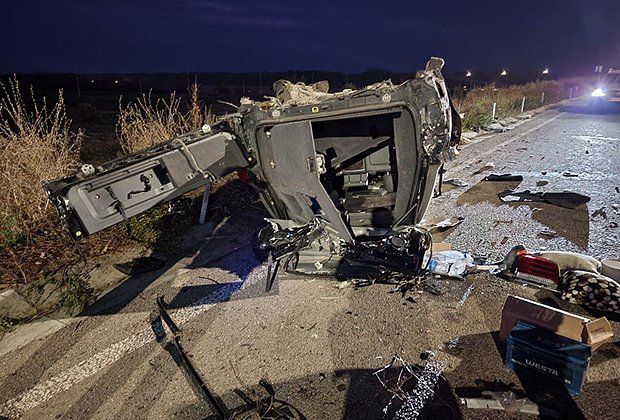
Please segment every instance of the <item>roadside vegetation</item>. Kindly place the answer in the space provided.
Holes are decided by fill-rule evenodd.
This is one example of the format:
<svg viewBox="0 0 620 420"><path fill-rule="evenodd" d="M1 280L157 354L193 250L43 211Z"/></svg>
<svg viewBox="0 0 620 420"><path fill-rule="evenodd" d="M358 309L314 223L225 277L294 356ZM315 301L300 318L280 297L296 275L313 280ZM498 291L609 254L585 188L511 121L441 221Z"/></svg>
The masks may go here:
<svg viewBox="0 0 620 420"><path fill-rule="evenodd" d="M213 122L213 117L209 109L201 104L199 97L199 88L195 82L191 88L191 102L188 112L181 112L181 100L174 91L168 99L161 99L153 100L150 92L139 97L136 101L123 107L122 98L119 102L119 116L116 130L118 140L124 153L128 154L143 150L161 143L191 130Z"/></svg>
<svg viewBox="0 0 620 420"><path fill-rule="evenodd" d="M465 94L457 95L453 98L458 112L464 114L463 123L464 129L477 130L489 126L493 121L492 116L493 104L496 104L495 118L500 119L508 117L514 117L520 114L524 97L524 112L557 102L561 100L584 93L591 79L585 78L573 78L560 80L540 80L521 85L516 85L500 88L496 88L492 85L475 88Z"/></svg>
<svg viewBox="0 0 620 420"><path fill-rule="evenodd" d="M75 173L80 165L80 147L85 135L81 129L72 129L72 121L68 118L63 92L59 91L55 101L39 100L32 88L25 90L14 75L7 83L0 83L0 209L0 290L4 287L20 288L35 284L41 288L47 283L54 285L59 292L59 305L76 314L91 302L95 291L89 286L87 269L83 263L84 258L101 255L136 246L151 248L162 243L169 246L162 251L173 251L176 237L192 225L176 211L173 215L164 204L131 221L132 235L126 234L126 226L118 226L74 244L60 226L55 208L48 200L42 188L42 182ZM120 102L115 138L126 155L155 145L212 121L211 111L199 101L199 87L195 84L191 87L189 103L184 103L173 93L169 98L153 100L150 92L125 105ZM185 211L199 213L195 205L187 205Z"/></svg>
<svg viewBox="0 0 620 420"><path fill-rule="evenodd" d="M116 226L75 244L60 227L55 209L49 202L41 187L42 182L74 173L80 166L80 147L87 134L73 126L67 114L63 92L59 92L53 103L44 98L37 102L35 92L20 86L18 79L14 77L4 84L0 83L0 195L0 279L0 288L52 284L60 291L59 303L69 311L78 312L92 301L95 292L89 285L85 259L138 246L165 254L174 252L183 232L191 228L197 219L200 206L200 191L191 193L173 208L166 203L130 221L131 235L126 234L127 225ZM119 145L124 154L133 153L166 141L180 134L213 122L213 114L199 99L199 86L194 83L189 92L189 100L184 100L173 92L169 97L154 99L150 91L129 102L119 101L118 116L115 132L110 141ZM522 97L526 98L525 111L541 106L541 95L545 93L544 103L549 104L568 97L570 88L578 87L573 96L586 90L583 78L565 81L540 81L497 89L487 86L471 90L468 94L453 97L458 111L465 114L464 123L467 129L484 128L491 123L492 104L496 102L496 118L502 118L520 113ZM211 201L213 207L224 208L243 198L241 193L229 191L219 197L215 194ZM213 192L224 185L232 176L213 184ZM3 320L0 329L7 329L13 323Z"/></svg>
<svg viewBox="0 0 620 420"><path fill-rule="evenodd" d="M0 249L13 246L20 242L32 240L34 235L51 227L53 210L41 187L43 181L53 179L77 170L79 163L79 151L83 135L82 131L72 132L70 128L71 122L67 117L62 91L59 92L57 102L50 106L44 98L37 103L33 89L26 93L22 92L18 79L14 77L6 84L0 84L2 96L0 103L0 196L3 204L0 210Z"/></svg>

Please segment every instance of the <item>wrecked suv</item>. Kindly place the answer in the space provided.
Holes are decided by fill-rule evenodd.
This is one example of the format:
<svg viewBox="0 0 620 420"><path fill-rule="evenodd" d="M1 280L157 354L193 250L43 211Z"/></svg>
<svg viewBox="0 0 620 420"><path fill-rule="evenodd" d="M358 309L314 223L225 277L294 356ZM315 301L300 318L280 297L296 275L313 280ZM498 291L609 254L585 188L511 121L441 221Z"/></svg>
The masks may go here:
<svg viewBox="0 0 620 420"><path fill-rule="evenodd" d="M274 264L282 263L285 269L309 273L341 274L346 276L402 274L415 277L422 269L422 259L431 242L429 234L415 226L422 219L432 195L436 177L443 163L453 158L461 127L460 119L451 103L441 71L444 60L431 57L424 71L418 71L414 79L395 86L388 80L361 89L329 93L326 81L308 85L279 81L274 84L275 97L257 103L244 98L236 113L219 118L217 122L142 152L112 161L96 168L85 164L77 175L45 183L44 187L50 200L55 204L66 227L74 238L80 238L124 221L158 204L172 199L236 170L247 168L269 214L268 225L258 233L258 251Z"/></svg>

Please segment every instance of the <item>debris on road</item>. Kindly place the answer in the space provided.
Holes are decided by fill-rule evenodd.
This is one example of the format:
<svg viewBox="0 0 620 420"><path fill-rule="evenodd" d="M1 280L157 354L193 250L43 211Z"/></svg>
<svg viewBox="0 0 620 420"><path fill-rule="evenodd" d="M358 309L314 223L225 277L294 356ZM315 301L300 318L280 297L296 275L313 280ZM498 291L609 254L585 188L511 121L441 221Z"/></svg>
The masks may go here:
<svg viewBox="0 0 620 420"><path fill-rule="evenodd" d="M523 181L523 176L519 175L505 174L491 174L482 179L484 180L482 181L499 182L519 181Z"/></svg>
<svg viewBox="0 0 620 420"><path fill-rule="evenodd" d="M550 229L543 229L540 233L539 231L539 236L545 237L546 238L554 238L558 236L557 232L554 231Z"/></svg>
<svg viewBox="0 0 620 420"><path fill-rule="evenodd" d="M467 299L473 291L475 287L476 286L472 283L466 290L463 295L459 301L457 305L457 308L463 305Z"/></svg>
<svg viewBox="0 0 620 420"><path fill-rule="evenodd" d="M605 207L601 207L593 212L592 214L592 218L594 218L600 216L605 219L607 219L607 214L605 210Z"/></svg>
<svg viewBox="0 0 620 420"><path fill-rule="evenodd" d="M428 269L431 273L444 274L449 276L456 277L463 275L466 271L469 265L473 264L473 259L471 255L462 253L458 251L442 251L438 252L434 252L427 262Z"/></svg>
<svg viewBox="0 0 620 420"><path fill-rule="evenodd" d="M160 269L166 265L166 261L152 256L145 257L141 257L135 258L125 263L113 264L113 267L122 273L126 275L138 275L153 271Z"/></svg>
<svg viewBox="0 0 620 420"><path fill-rule="evenodd" d="M483 166L471 175L476 175L489 170L493 169L495 166L496 165L492 162L487 162L487 164Z"/></svg>
<svg viewBox="0 0 620 420"><path fill-rule="evenodd" d="M506 256L499 266L498 274L502 277L512 281L516 281L534 286L548 289L554 291L558 290L560 286L560 270L557 264L540 256L527 252L523 246L515 246Z"/></svg>
<svg viewBox="0 0 620 420"><path fill-rule="evenodd" d="M562 293L561 298L570 302L587 306L602 311L614 313L620 313L620 282L601 273L602 269L601 262L590 256L571 252L559 251L547 251L529 252L522 246L515 246L507 255L502 262L496 265L497 269L492 271L502 278L521 283Z"/></svg>
<svg viewBox="0 0 620 420"><path fill-rule="evenodd" d="M464 181L459 178L450 178L443 181L444 184L452 185L458 187L465 187L469 185L468 183Z"/></svg>
<svg viewBox="0 0 620 420"><path fill-rule="evenodd" d="M428 401L432 399L442 373L446 366L445 363L436 358L436 354L432 351L428 350L421 354L421 358L426 361L423 369L420 369L407 363L404 359L395 353L389 364L373 373L384 389L388 391L391 395L390 401L383 410L386 416L394 404L399 400L402 404L397 408L393 418L401 420L413 420L418 418ZM414 378L417 380L415 387L410 391L405 391L405 384ZM398 371L396 377L387 378L387 372L394 369ZM399 367L395 364L400 363Z"/></svg>
<svg viewBox="0 0 620 420"><path fill-rule="evenodd" d="M566 192L532 192L528 190L518 192L507 190L497 194L501 201L506 202L520 203L521 202L542 202L570 209L575 209L581 205L590 201L590 197L578 193L565 191Z"/></svg>
<svg viewBox="0 0 620 420"><path fill-rule="evenodd" d="M516 394L511 391L500 392L482 391L483 398L460 398L460 402L469 409L488 409L539 415L554 418L559 418L559 414L554 410L548 409L544 407L539 407L538 405L527 398L519 398Z"/></svg>
<svg viewBox="0 0 620 420"><path fill-rule="evenodd" d="M605 317L598 318L594 320L568 312L521 297L509 295L503 307L499 336L500 341L506 342L510 333L518 321L548 330L563 337L582 343L590 345L593 351L612 339L613 333L610 323Z"/></svg>
<svg viewBox="0 0 620 420"><path fill-rule="evenodd" d="M570 270L565 273L563 277L563 291L562 298L572 303L579 303L601 311L620 314L620 283L604 275L588 271Z"/></svg>
<svg viewBox="0 0 620 420"><path fill-rule="evenodd" d="M165 336L161 322L163 321L171 332L173 337L169 346L164 347L170 352L173 359L182 369L197 395L201 397L209 406L210 408L222 418L227 419L230 413L228 409L220 397L212 392L202 378L193 365L190 359L182 346L180 336L180 329L172 319L167 311L166 304L163 297L157 297L157 304L159 316L154 322L154 324L160 323L158 327L154 326L153 329L160 331L157 342L162 342Z"/></svg>
<svg viewBox="0 0 620 420"><path fill-rule="evenodd" d="M459 349L463 347L461 343L460 342L460 337L457 336L452 338L444 343L447 349L452 350L454 350Z"/></svg>
<svg viewBox="0 0 620 420"><path fill-rule="evenodd" d="M430 233L414 226L400 228L392 233L387 232L381 240L348 243L334 238L328 224L322 218L315 218L310 223L299 226L289 221L279 220L280 225L270 218L270 225L262 229L258 235L259 243L258 250L261 255L271 258L273 269L268 270L270 279L274 278L281 260L284 271L293 273L336 274L342 277L363 277L373 279L370 283L381 280L388 280L392 277L415 277L423 271L423 255L431 245L432 239ZM307 249L306 254L300 251ZM268 287L274 281L270 280ZM409 255L408 259L402 256Z"/></svg>
<svg viewBox="0 0 620 420"><path fill-rule="evenodd" d="M616 259L603 259L601 262L601 274L602 274L620 283L620 260Z"/></svg>
<svg viewBox="0 0 620 420"><path fill-rule="evenodd" d="M587 255L573 252L561 251L539 251L537 252L533 252L534 255L544 258L557 264L560 271L563 275L566 271L573 270L582 270L599 273L602 267L601 262L595 258Z"/></svg>
<svg viewBox="0 0 620 420"><path fill-rule="evenodd" d="M537 327L518 320L507 338L507 347L505 359L505 366L514 371L540 375L560 382L571 395L579 395L585 382L586 374L592 354L592 347L588 344L565 337L546 329Z"/></svg>
<svg viewBox="0 0 620 420"><path fill-rule="evenodd" d="M566 171L561 174L565 177L579 177L579 174L574 173L567 171Z"/></svg>
<svg viewBox="0 0 620 420"><path fill-rule="evenodd" d="M451 248L451 244L446 242L433 242L432 244L432 248L433 252L448 251L449 251L453 248Z"/></svg>
<svg viewBox="0 0 620 420"><path fill-rule="evenodd" d="M431 233L440 232L444 231L448 229L456 226L462 223L466 219L463 217L454 217L452 218L447 218L432 222L421 222L420 227Z"/></svg>
<svg viewBox="0 0 620 420"><path fill-rule="evenodd" d="M170 353L172 358L183 371L194 391L208 406L217 417L223 419L246 418L253 418L287 420L300 420L305 418L299 411L286 402L275 398L276 393L274 387L264 378L259 381L258 385L266 391L268 395L262 398L254 399L240 389L236 389L234 393L243 401L243 405L229 409L222 398L211 390L196 369L181 343L181 331L170 315L163 297L157 297L158 317L152 321L152 327L157 337L157 341ZM172 334L172 339L168 344L164 343L165 331L163 327L162 320ZM327 377L321 372L319 376L320 382ZM234 373L234 366L231 364ZM314 325L308 329L313 329Z"/></svg>

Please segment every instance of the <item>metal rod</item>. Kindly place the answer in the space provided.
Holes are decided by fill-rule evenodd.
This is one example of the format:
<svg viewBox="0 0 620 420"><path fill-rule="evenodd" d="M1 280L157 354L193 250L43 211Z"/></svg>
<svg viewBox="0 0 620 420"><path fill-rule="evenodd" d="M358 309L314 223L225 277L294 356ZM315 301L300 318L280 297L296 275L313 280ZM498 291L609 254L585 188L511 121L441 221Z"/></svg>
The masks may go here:
<svg viewBox="0 0 620 420"><path fill-rule="evenodd" d="M229 418L229 412L223 401L209 390L207 385L192 364L181 344L179 334L180 330L167 311L165 302L162 295L156 300L160 316L164 322L172 332L174 337L172 343L181 359L180 363L185 372L198 389L203 398L220 417L224 419Z"/></svg>
<svg viewBox="0 0 620 420"><path fill-rule="evenodd" d="M204 190L201 207L199 219L199 224L202 224L201 225L205 223L208 206L211 186L211 183L207 183Z"/></svg>

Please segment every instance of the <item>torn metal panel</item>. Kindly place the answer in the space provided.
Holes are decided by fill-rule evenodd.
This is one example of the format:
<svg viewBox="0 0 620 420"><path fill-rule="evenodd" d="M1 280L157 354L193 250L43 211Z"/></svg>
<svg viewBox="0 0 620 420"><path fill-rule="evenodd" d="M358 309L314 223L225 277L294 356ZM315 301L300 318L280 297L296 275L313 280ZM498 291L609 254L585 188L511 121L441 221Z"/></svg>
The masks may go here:
<svg viewBox="0 0 620 420"><path fill-rule="evenodd" d="M160 203L172 200L211 181L210 177L220 177L237 169L247 166L247 161L231 133L223 132L206 134L199 130L155 148L108 163L98 168L96 174L84 178L81 174L58 180L47 182L44 188L50 200L56 205L61 217L72 235L76 238L94 233L138 215ZM175 140L181 144L176 147ZM195 167L199 168L203 173L198 172Z"/></svg>
<svg viewBox="0 0 620 420"><path fill-rule="evenodd" d="M237 113L221 117L213 127L206 127L146 151L114 161L76 176L46 183L45 189L74 237L91 234L143 212L161 202L167 201L237 169L247 167L266 207L274 220L290 220L299 226L320 226L322 234L295 251L295 268L310 272L338 272L338 265L344 257L351 263L405 271L412 275L420 271L423 253L430 243L424 233L414 228L421 220L430 201L438 172L443 162L454 157L461 130L460 118L451 103L441 71L443 59L433 57L413 79L396 86L389 79L360 89L329 93L327 83L321 82L310 85L280 81L273 86L276 96L264 102L255 102L243 97ZM273 233L290 228L275 223Z"/></svg>

